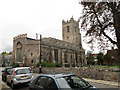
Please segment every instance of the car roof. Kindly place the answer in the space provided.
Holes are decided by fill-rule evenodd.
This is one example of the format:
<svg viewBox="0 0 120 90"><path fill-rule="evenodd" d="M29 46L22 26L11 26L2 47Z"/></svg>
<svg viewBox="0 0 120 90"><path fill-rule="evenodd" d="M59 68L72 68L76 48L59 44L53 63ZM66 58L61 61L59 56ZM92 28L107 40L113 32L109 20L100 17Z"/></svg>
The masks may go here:
<svg viewBox="0 0 120 90"><path fill-rule="evenodd" d="M67 76L76 75L73 73L68 73L70 74L62 73L50 73L46 74L42 74L38 76L45 76L53 78L59 78Z"/></svg>
<svg viewBox="0 0 120 90"><path fill-rule="evenodd" d="M31 68L29 67L17 67L12 69L19 70L17 69L22 69Z"/></svg>

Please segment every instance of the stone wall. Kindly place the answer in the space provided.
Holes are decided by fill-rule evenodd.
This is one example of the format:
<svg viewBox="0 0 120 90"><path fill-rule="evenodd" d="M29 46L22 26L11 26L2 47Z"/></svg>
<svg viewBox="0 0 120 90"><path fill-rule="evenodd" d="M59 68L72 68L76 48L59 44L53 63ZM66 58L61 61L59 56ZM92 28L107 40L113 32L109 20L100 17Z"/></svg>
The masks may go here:
<svg viewBox="0 0 120 90"><path fill-rule="evenodd" d="M73 67L69 68L42 68L42 72L45 73L61 72L66 73L74 73L78 75L83 78L89 78L99 80L112 81L116 81L117 82L120 77L119 74L120 76L120 70L116 69L100 69L86 68L76 68ZM39 69L40 68L33 68L33 72L36 73L38 73Z"/></svg>

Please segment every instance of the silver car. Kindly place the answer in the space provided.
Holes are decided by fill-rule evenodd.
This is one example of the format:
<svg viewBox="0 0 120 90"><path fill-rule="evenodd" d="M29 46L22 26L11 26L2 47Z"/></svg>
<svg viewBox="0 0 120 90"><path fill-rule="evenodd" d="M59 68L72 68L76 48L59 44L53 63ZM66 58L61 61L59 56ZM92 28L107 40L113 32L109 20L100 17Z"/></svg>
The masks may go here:
<svg viewBox="0 0 120 90"><path fill-rule="evenodd" d="M13 68L9 74L8 76L7 74L7 83L10 83L12 88L13 88L17 85L22 84L26 83L25 84L31 83L30 82L33 78L33 73L32 75L31 68L29 67L20 67L16 68Z"/></svg>

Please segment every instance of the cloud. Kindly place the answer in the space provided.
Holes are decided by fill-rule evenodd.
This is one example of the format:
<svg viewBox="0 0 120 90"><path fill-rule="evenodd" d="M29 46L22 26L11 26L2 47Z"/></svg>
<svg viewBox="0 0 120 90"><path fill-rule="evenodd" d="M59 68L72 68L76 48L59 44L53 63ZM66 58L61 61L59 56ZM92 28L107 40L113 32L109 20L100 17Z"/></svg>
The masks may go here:
<svg viewBox="0 0 120 90"><path fill-rule="evenodd" d="M59 39L62 39L62 20L68 20L73 16L75 19L76 21L80 16L82 7L81 6L78 1L79 0L0 0L0 13L1 11L0 18L0 52L12 50L13 38L14 37L20 34L22 34L27 33L28 37L33 38L35 38L36 33L42 34L43 37L51 37Z"/></svg>

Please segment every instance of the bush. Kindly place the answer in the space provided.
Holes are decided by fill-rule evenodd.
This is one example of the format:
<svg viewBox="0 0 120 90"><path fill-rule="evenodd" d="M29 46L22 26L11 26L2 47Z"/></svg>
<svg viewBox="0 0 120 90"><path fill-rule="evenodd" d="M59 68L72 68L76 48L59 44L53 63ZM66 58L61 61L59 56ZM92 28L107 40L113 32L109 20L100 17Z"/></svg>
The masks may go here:
<svg viewBox="0 0 120 90"><path fill-rule="evenodd" d="M42 67L55 67L55 63L53 62L49 62L43 61L42 63Z"/></svg>
<svg viewBox="0 0 120 90"><path fill-rule="evenodd" d="M55 67L55 63L53 62L48 63L47 61L46 67Z"/></svg>
<svg viewBox="0 0 120 90"><path fill-rule="evenodd" d="M44 61L42 63L42 67L46 67L47 63L48 62Z"/></svg>
<svg viewBox="0 0 120 90"><path fill-rule="evenodd" d="M35 67L39 67L40 65L39 61L38 63L35 64Z"/></svg>
<svg viewBox="0 0 120 90"><path fill-rule="evenodd" d="M62 64L58 63L55 63L55 66L58 67L62 67Z"/></svg>
<svg viewBox="0 0 120 90"><path fill-rule="evenodd" d="M63 66L59 63L49 62L43 61L41 65L43 67L60 67ZM35 66L35 67L39 67L40 63L38 62Z"/></svg>
<svg viewBox="0 0 120 90"><path fill-rule="evenodd" d="M11 66L14 67L19 67L19 64L14 62L13 62Z"/></svg>

